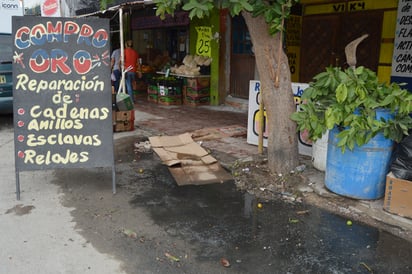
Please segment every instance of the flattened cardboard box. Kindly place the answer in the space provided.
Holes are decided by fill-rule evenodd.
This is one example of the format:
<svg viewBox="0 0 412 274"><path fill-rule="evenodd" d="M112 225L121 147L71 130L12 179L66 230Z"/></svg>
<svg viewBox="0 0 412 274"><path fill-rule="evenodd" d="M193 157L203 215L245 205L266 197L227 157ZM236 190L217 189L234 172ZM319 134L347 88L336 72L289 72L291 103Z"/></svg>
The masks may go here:
<svg viewBox="0 0 412 274"><path fill-rule="evenodd" d="M189 133L185 133L177 136L160 136L148 137L153 149L168 167L177 184L181 186L184 185L198 185L216 183L222 183L232 179L231 175L225 170L221 166L214 157L212 157L209 153L193 140Z"/></svg>
<svg viewBox="0 0 412 274"><path fill-rule="evenodd" d="M384 210L399 215L403 217L407 217L412 219L412 181L401 179L394 177L392 173L388 173L386 180L386 187L384 203Z"/></svg>

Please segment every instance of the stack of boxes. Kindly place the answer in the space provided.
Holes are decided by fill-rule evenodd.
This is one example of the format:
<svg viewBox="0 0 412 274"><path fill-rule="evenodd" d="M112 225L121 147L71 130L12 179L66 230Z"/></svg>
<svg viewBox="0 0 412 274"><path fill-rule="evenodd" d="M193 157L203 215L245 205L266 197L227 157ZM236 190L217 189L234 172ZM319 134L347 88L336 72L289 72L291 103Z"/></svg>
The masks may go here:
<svg viewBox="0 0 412 274"><path fill-rule="evenodd" d="M210 105L210 77L194 77L192 78L187 78L186 83L184 87L184 103L188 105L196 106L201 105Z"/></svg>
<svg viewBox="0 0 412 274"><path fill-rule="evenodd" d="M150 81L147 88L147 100L150 102L157 103L158 101L159 87L157 83L158 82Z"/></svg>
<svg viewBox="0 0 412 274"><path fill-rule="evenodd" d="M162 77L155 79L148 84L147 91L147 100L150 102L166 105L179 105L183 103L187 105L195 106L202 105L210 105L210 78L200 76L198 77L184 77L184 82L182 79L170 77L166 78Z"/></svg>
<svg viewBox="0 0 412 274"><path fill-rule="evenodd" d="M114 87L112 85L112 119L113 131L116 132L126 131L130 131L134 130L134 125L135 115L134 110L126 111L119 111L118 108L116 101L116 94L114 90Z"/></svg>
<svg viewBox="0 0 412 274"><path fill-rule="evenodd" d="M113 130L116 132L129 131L133 131L134 129L134 121L135 119L134 110L129 110L131 111L113 111Z"/></svg>
<svg viewBox="0 0 412 274"><path fill-rule="evenodd" d="M158 85L159 89L158 98L158 103L164 105L181 105L182 103L182 83L181 79L167 79L165 80L161 80Z"/></svg>

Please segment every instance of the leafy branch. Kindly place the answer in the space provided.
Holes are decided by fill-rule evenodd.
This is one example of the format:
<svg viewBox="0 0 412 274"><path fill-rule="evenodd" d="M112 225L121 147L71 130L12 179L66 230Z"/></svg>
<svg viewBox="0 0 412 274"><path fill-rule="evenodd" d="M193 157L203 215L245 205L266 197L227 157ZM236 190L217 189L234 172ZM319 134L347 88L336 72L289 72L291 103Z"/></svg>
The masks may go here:
<svg viewBox="0 0 412 274"><path fill-rule="evenodd" d="M335 67L330 67L313 78L314 80L304 92L302 98L304 103L301 107L301 111L292 114L291 119L296 122L300 131L307 130L311 140L315 141L328 131L336 126L341 130L337 136L339 140L338 145L344 152L345 148L353 149L356 145L361 146L367 143L380 132L388 139L400 142L412 126L412 119L409 115L412 111L412 93L395 83L389 85L379 82L376 73L365 67L361 66L354 69L350 68L345 70ZM392 117L388 119L377 117L376 110L386 110Z"/></svg>

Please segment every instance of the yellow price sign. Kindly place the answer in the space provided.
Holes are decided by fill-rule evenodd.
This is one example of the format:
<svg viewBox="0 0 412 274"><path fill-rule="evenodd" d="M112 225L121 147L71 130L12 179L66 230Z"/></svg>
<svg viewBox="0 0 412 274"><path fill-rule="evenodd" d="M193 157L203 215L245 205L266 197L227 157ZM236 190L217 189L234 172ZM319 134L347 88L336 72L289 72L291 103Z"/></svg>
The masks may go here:
<svg viewBox="0 0 412 274"><path fill-rule="evenodd" d="M207 27L203 26L205 27L196 27L197 35L196 51L196 55L202 56L211 57L211 44L212 32L211 27Z"/></svg>

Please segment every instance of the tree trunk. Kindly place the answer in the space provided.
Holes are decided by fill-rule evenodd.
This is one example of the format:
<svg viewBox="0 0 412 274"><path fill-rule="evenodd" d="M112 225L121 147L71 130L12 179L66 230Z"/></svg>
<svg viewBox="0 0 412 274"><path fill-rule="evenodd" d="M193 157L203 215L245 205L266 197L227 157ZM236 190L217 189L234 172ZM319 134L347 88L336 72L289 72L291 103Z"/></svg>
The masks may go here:
<svg viewBox="0 0 412 274"><path fill-rule="evenodd" d="M279 33L274 36L269 35L268 26L263 17L260 16L255 18L248 12L241 12L248 27L251 38L261 85L261 93L267 116L268 138L268 167L272 173L280 173L287 174L298 165L298 147L296 125L289 117L296 109L294 102L291 84L291 77L290 70L287 58L282 46Z"/></svg>

